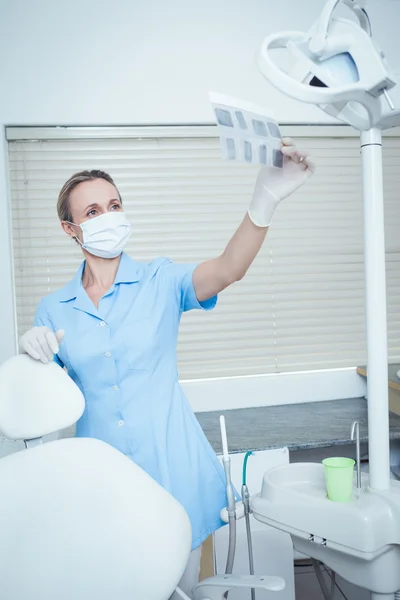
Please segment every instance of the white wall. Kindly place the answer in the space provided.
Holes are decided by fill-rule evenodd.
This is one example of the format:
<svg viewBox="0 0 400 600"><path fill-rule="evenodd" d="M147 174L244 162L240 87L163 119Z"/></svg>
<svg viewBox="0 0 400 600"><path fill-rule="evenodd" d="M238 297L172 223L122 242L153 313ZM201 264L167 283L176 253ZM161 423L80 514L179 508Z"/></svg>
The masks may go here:
<svg viewBox="0 0 400 600"><path fill-rule="evenodd" d="M215 90L265 105L274 110L282 123L332 122L316 108L291 101L269 86L254 67L254 55L263 37L271 32L284 29L307 29L323 7L323 0L203 0L194 3L187 0L68 0L0 0L0 125L86 125L201 123L213 121L207 95L208 90ZM2 335L0 339L0 362L14 351L10 245L6 173L4 167L4 148L0 142L0 262ZM400 53L400 42L396 25L400 19L400 3L387 0L370 0L370 11L376 39L384 45L387 55L396 61Z"/></svg>
<svg viewBox="0 0 400 600"><path fill-rule="evenodd" d="M218 90L271 106L283 122L314 122L328 119L318 109L297 103L279 94L265 82L254 66L254 56L264 35L284 29L307 29L318 15L325 0L203 0L196 2L185 0L102 0L1 0L0 5L0 66L3 101L2 118L6 124L88 124L195 123L212 121L212 116L207 97L207 90ZM371 0L370 11L376 39L383 44L388 56L398 57L400 48L397 25L400 15L400 3L382 0Z"/></svg>

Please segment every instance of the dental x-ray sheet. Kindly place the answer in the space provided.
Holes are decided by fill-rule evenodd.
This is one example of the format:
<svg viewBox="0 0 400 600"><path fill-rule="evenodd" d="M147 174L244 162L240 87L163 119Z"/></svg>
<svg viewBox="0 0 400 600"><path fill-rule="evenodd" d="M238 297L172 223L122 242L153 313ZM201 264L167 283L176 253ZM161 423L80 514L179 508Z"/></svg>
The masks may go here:
<svg viewBox="0 0 400 600"><path fill-rule="evenodd" d="M230 161L281 168L283 167L283 156L281 152L281 135L278 123L271 112L250 103L210 91L209 96L216 118L218 126L221 150L223 159Z"/></svg>

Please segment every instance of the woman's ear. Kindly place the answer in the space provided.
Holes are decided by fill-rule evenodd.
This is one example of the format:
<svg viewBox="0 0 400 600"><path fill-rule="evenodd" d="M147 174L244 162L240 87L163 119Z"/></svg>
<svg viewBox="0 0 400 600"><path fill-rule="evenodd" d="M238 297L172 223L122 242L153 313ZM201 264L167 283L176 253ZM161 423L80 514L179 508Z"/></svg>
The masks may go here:
<svg viewBox="0 0 400 600"><path fill-rule="evenodd" d="M69 223L65 221L61 221L61 225L63 229L66 234L73 238L75 238L77 237L77 233L74 231L74 227Z"/></svg>

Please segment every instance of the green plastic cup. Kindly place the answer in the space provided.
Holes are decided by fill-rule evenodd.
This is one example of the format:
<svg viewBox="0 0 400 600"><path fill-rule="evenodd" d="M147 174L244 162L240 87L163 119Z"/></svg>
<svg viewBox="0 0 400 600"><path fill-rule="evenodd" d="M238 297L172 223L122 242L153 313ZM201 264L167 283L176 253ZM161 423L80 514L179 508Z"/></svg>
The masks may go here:
<svg viewBox="0 0 400 600"><path fill-rule="evenodd" d="M352 500L354 469L355 462L353 459L341 457L323 459L322 463L324 464L327 493L328 497L331 501L338 502L348 502Z"/></svg>

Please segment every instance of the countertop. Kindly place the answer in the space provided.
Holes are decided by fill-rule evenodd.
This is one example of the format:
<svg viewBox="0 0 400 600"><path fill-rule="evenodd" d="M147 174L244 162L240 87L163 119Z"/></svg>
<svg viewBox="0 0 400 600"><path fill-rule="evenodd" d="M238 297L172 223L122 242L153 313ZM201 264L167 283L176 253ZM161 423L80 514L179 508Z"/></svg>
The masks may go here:
<svg viewBox="0 0 400 600"><path fill-rule="evenodd" d="M368 438L367 415L367 401L363 398L359 398L266 407L238 409L221 411L197 413L196 416L206 436L217 454L222 452L220 435L219 418L222 413L225 417L230 454L250 451L258 451L276 448L287 447L293 451L344 445L351 443L350 435L352 422L356 420L360 423L360 441L365 442ZM390 412L390 439L400 439L400 417Z"/></svg>
<svg viewBox="0 0 400 600"><path fill-rule="evenodd" d="M397 373L400 369L400 364L388 364L388 383L389 387L393 389L400 390L400 380L397 376ZM363 377L367 377L367 366L361 366L357 368L357 373Z"/></svg>

